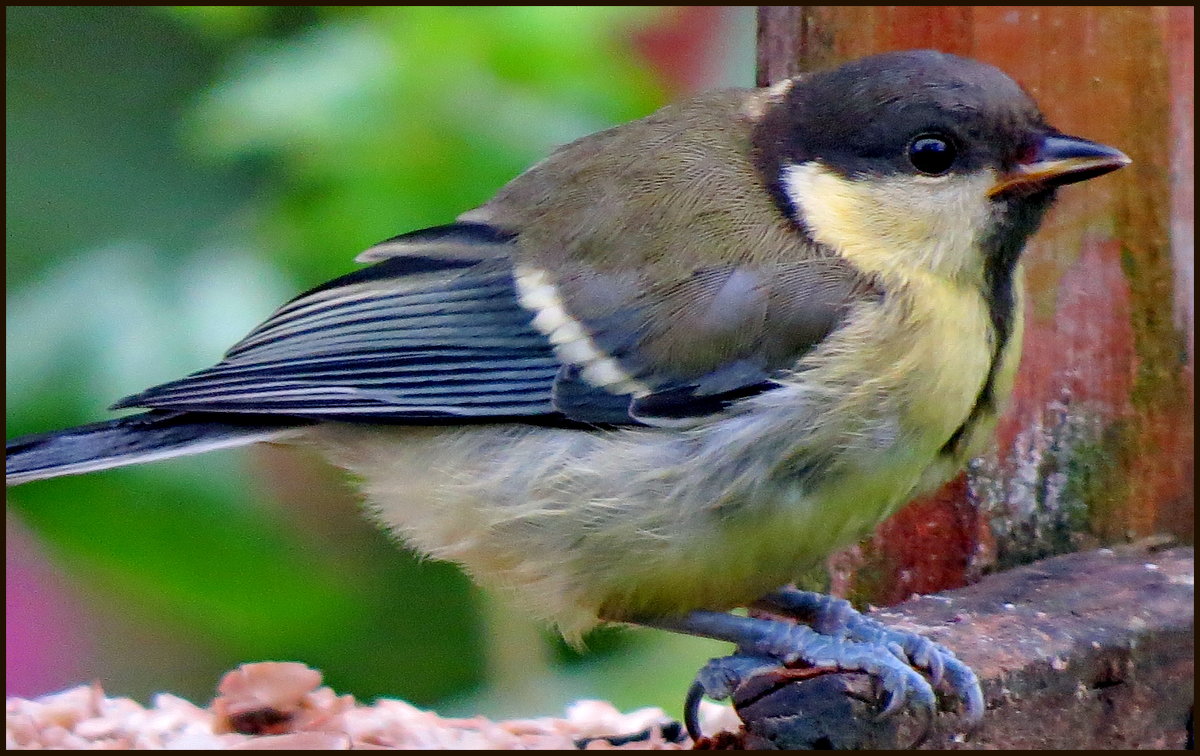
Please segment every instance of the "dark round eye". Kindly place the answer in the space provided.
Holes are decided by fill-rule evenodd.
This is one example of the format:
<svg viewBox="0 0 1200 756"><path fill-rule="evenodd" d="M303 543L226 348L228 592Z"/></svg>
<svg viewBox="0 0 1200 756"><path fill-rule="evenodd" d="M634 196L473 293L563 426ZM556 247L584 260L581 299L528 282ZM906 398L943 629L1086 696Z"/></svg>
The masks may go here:
<svg viewBox="0 0 1200 756"><path fill-rule="evenodd" d="M952 167L957 156L957 151L952 141L945 137L935 134L926 134L914 138L909 144L907 151L908 159L915 168L922 173L935 176L945 173Z"/></svg>

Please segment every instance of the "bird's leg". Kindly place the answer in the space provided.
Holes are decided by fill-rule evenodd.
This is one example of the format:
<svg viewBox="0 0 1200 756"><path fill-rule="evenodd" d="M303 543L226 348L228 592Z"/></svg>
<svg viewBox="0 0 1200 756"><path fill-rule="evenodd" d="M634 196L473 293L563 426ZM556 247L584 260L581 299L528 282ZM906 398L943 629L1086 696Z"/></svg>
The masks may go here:
<svg viewBox="0 0 1200 756"><path fill-rule="evenodd" d="M791 673L787 666L799 663L842 671L860 671L874 676L888 699L881 716L889 716L910 705L929 722L936 702L932 686L913 667L926 671L935 685L943 684L963 701L964 723L972 729L982 717L985 703L975 674L948 649L916 634L890 628L859 613L845 600L786 587L765 596L750 607L754 616L744 617L720 612L698 611L681 616L641 620L639 624L731 642L737 646L736 654L711 660L699 673L689 692L685 708L685 723L692 738L699 738L698 707L702 696L718 699L727 698L748 681L768 677L786 679Z"/></svg>
<svg viewBox="0 0 1200 756"><path fill-rule="evenodd" d="M848 601L823 594L786 587L763 596L753 605L754 609L804 622L821 634L886 648L901 660L926 671L936 687L942 683L963 702L963 723L972 729L981 720L985 706L982 692L975 674L947 648L915 633L894 629L856 611Z"/></svg>

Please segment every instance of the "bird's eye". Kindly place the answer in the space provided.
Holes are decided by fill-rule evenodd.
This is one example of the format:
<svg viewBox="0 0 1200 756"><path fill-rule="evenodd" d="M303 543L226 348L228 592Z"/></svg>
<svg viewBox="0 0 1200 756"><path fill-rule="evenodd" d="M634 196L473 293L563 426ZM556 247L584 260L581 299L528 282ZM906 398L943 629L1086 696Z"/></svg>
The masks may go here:
<svg viewBox="0 0 1200 756"><path fill-rule="evenodd" d="M908 159L915 168L922 173L933 176L944 174L952 167L957 156L957 151L952 141L945 137L935 134L926 134L915 137L909 144L907 150Z"/></svg>

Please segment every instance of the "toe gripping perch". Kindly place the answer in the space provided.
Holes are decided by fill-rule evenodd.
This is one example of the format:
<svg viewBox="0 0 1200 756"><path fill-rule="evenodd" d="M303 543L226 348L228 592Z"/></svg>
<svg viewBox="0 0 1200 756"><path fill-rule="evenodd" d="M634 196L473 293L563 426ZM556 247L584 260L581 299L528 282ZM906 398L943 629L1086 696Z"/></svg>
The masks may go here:
<svg viewBox="0 0 1200 756"><path fill-rule="evenodd" d="M777 674L795 664L866 673L874 677L887 700L880 717L888 717L910 706L924 719L926 732L937 705L933 686L943 685L963 701L964 724L972 730L982 717L985 703L975 674L947 648L913 633L892 629L855 611L846 600L788 588L766 595L752 609L793 620L770 619L759 616L744 617L721 612L697 611L679 617L659 618L643 623L661 628L731 642L738 646L735 654L711 660L698 674L685 703L685 724L693 740L701 736L698 718L698 706L703 696L718 699L728 698L744 683L761 675ZM928 673L932 685L917 669Z"/></svg>

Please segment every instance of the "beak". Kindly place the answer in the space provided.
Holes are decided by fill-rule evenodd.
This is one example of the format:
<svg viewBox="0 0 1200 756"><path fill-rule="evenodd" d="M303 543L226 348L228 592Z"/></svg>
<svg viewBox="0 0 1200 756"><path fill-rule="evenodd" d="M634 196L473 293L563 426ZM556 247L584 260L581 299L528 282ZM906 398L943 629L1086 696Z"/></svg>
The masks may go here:
<svg viewBox="0 0 1200 756"><path fill-rule="evenodd" d="M1128 165L1132 162L1124 153L1111 147L1080 138L1062 135L1048 135L1036 146L1030 159L1020 162L1009 172L1000 176L997 182L988 192L989 197L1011 192L1031 193L1100 176Z"/></svg>

